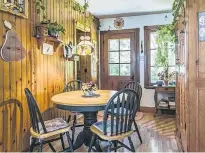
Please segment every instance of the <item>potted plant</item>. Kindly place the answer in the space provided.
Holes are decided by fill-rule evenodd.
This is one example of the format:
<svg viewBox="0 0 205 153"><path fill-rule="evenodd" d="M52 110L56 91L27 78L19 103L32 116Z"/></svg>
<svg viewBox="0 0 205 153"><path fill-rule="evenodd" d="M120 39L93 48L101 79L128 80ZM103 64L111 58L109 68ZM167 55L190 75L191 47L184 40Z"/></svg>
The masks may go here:
<svg viewBox="0 0 205 153"><path fill-rule="evenodd" d="M49 22L48 28L48 32L49 36L53 37L58 38L59 34L61 33L65 34L65 30L63 26L64 25L59 24L56 22L51 22L50 24Z"/></svg>
<svg viewBox="0 0 205 153"><path fill-rule="evenodd" d="M159 67L163 68L163 72L159 73L158 75L162 81L163 78L163 80L165 85L168 85L169 78L168 69L169 65L168 52L170 50L174 51L174 45L176 41L175 29L173 25L166 25L164 26L160 26L158 30L157 31L157 36L156 40L157 46L157 51L155 59L155 64L158 69Z"/></svg>
<svg viewBox="0 0 205 153"><path fill-rule="evenodd" d="M165 86L168 86L169 82L168 73L168 69L167 69L159 73L158 74L159 80L162 80L163 81Z"/></svg>

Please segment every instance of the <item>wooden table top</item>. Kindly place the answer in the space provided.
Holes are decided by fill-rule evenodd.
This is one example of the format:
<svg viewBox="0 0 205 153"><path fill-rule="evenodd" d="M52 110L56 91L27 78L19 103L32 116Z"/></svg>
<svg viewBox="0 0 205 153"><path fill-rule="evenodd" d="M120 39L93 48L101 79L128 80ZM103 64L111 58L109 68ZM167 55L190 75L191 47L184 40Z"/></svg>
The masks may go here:
<svg viewBox="0 0 205 153"><path fill-rule="evenodd" d="M100 96L98 97L82 97L83 93L82 89L81 91L66 92L58 94L52 97L51 100L54 104L60 105L71 106L101 106L106 105L108 101L117 91L107 90L98 90L97 89L96 94L100 94Z"/></svg>

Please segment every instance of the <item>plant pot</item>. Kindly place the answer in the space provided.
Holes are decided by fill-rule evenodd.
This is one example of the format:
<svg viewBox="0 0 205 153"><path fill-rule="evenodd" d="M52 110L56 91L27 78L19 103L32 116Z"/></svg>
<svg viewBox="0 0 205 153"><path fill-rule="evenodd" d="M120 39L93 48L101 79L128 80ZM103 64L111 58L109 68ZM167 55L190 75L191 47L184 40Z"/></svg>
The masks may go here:
<svg viewBox="0 0 205 153"><path fill-rule="evenodd" d="M169 82L168 80L164 80L164 86L168 86Z"/></svg>
<svg viewBox="0 0 205 153"><path fill-rule="evenodd" d="M53 31L49 30L48 33L49 36L53 37L58 38L59 34L59 32L55 31Z"/></svg>
<svg viewBox="0 0 205 153"><path fill-rule="evenodd" d="M156 82L157 86L163 86L164 82L163 80L159 80Z"/></svg>
<svg viewBox="0 0 205 153"><path fill-rule="evenodd" d="M36 37L48 36L48 24L39 24L41 25L37 25L36 28Z"/></svg>
<svg viewBox="0 0 205 153"><path fill-rule="evenodd" d="M93 90L86 90L88 91L84 91L84 95L87 96L91 97L95 95L95 91Z"/></svg>

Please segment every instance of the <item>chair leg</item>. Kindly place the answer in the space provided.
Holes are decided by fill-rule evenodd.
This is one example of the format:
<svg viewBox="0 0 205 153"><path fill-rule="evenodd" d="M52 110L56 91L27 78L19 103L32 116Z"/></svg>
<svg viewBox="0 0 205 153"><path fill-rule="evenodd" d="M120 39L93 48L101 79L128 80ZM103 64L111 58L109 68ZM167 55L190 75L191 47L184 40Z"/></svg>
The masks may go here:
<svg viewBox="0 0 205 153"><path fill-rule="evenodd" d="M132 150L132 152L135 152L135 150L131 137L129 135L128 139L130 144L130 146Z"/></svg>
<svg viewBox="0 0 205 153"><path fill-rule="evenodd" d="M142 145L142 141L141 137L137 124L135 120L134 119L134 123L136 131L138 135L139 139Z"/></svg>
<svg viewBox="0 0 205 153"><path fill-rule="evenodd" d="M76 119L77 121L76 116L75 114L74 117L72 128L72 144L74 144L74 141L75 131Z"/></svg>
<svg viewBox="0 0 205 153"><path fill-rule="evenodd" d="M56 152L56 151L51 143L49 142L48 144L52 151L55 152Z"/></svg>
<svg viewBox="0 0 205 153"><path fill-rule="evenodd" d="M63 136L64 135L60 134L61 143L62 145L62 149L65 150L65 146L63 138Z"/></svg>
<svg viewBox="0 0 205 153"><path fill-rule="evenodd" d="M43 141L41 140L39 140L39 148L38 152L42 152L43 148Z"/></svg>
<svg viewBox="0 0 205 153"><path fill-rule="evenodd" d="M107 152L111 152L111 150L112 142L110 141L108 141L109 143L107 150Z"/></svg>
<svg viewBox="0 0 205 153"><path fill-rule="evenodd" d="M96 134L93 133L90 143L89 147L88 152L92 152L91 151L96 139Z"/></svg>
<svg viewBox="0 0 205 153"><path fill-rule="evenodd" d="M68 142L70 149L71 152L74 152L73 147L73 145L70 137L69 132L66 132L66 134Z"/></svg>
<svg viewBox="0 0 205 153"><path fill-rule="evenodd" d="M117 152L117 141L112 142L114 143L114 151Z"/></svg>
<svg viewBox="0 0 205 153"><path fill-rule="evenodd" d="M34 147L36 142L36 139L34 138L32 138L32 140L29 150L29 152L33 152Z"/></svg>

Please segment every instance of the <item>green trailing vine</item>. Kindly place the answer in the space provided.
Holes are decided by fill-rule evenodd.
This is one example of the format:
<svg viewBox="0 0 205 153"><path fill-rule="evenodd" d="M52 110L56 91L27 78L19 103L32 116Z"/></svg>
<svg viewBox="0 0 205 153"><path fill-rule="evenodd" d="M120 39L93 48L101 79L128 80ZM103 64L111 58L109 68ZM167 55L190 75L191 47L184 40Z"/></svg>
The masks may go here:
<svg viewBox="0 0 205 153"><path fill-rule="evenodd" d="M170 25L166 25L160 26L158 30L157 31L157 36L156 40L157 46L157 51L155 59L155 62L156 68L163 67L164 69L165 76L168 76L168 69L169 63L168 54L169 50L175 51L175 44L177 41L176 35L175 32L175 26L172 24L168 24Z"/></svg>
<svg viewBox="0 0 205 153"><path fill-rule="evenodd" d="M86 3L82 6L78 3L74 3L73 10L77 11L81 13L85 13L85 12L89 6L88 3Z"/></svg>
<svg viewBox="0 0 205 153"><path fill-rule="evenodd" d="M101 25L100 24L100 20L96 17L93 15L89 15L87 18L87 19L90 23L94 22L96 24L97 30L100 30Z"/></svg>
<svg viewBox="0 0 205 153"><path fill-rule="evenodd" d="M172 8L173 14L174 20L173 18L173 23L171 24L175 25L176 25L176 24L178 21L179 17L183 17L183 19L182 23L185 25L186 24L185 19L184 8L185 10L185 2L188 0L175 0L173 3ZM182 14L180 13L183 12Z"/></svg>
<svg viewBox="0 0 205 153"><path fill-rule="evenodd" d="M43 0L35 0L36 9L36 13L39 14L43 13L43 18L45 21L46 17L46 8Z"/></svg>
<svg viewBox="0 0 205 153"><path fill-rule="evenodd" d="M87 2L82 6L78 3L74 3L73 10L78 11L76 12L83 13L84 14L86 10L87 10L89 6ZM90 16L86 17L86 20L90 22L90 23L94 22L96 24L97 28L97 30L99 30L101 26L100 23L99 19L97 18L93 15L88 15Z"/></svg>

